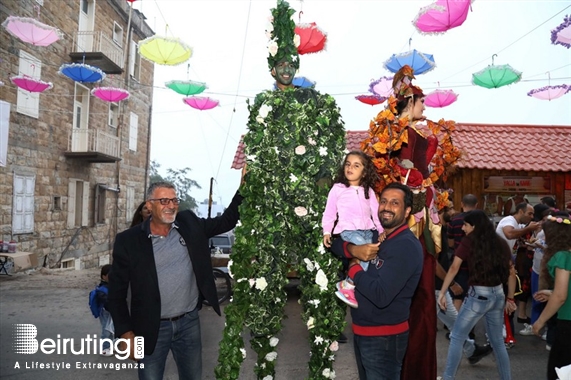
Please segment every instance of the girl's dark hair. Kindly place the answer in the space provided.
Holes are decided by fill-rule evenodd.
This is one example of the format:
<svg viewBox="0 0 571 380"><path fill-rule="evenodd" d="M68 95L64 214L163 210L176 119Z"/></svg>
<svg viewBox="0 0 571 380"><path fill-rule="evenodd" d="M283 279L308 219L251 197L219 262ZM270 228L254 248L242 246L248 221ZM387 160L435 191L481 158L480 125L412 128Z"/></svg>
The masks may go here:
<svg viewBox="0 0 571 380"><path fill-rule="evenodd" d="M494 286L507 283L510 271L511 263L511 253L507 243L503 238L496 234L493 224L483 210L473 210L465 214L464 222L474 227L474 230L466 237L470 239L472 251L468 262L469 272L469 283L487 286Z"/></svg>
<svg viewBox="0 0 571 380"><path fill-rule="evenodd" d="M364 187L365 198L369 200L369 190L375 188L378 181L379 181L379 177L375 167L372 162L371 158L362 151L355 150L348 153L345 157L342 164L338 170L335 178L333 183L341 183L348 187L349 183L345 175L344 170L345 164L349 156L358 156L361 160L364 167L363 170L363 176L360 182L360 186Z"/></svg>
<svg viewBox="0 0 571 380"><path fill-rule="evenodd" d="M567 251L571 249L571 226L563 223L559 223L555 221L545 220L542 225L545 235L546 246L540 267L541 269L541 275L547 282L550 289L553 289L554 285L554 280L549 273L547 266L547 264L552 257L559 251ZM553 217L569 218L569 213L563 211L559 211L552 214Z"/></svg>
<svg viewBox="0 0 571 380"><path fill-rule="evenodd" d="M129 226L131 227L135 226L143 222L142 210L146 203L146 201L143 201L137 208L133 216L131 225Z"/></svg>
<svg viewBox="0 0 571 380"><path fill-rule="evenodd" d="M407 97L404 99L397 102L396 106L396 110L398 115L401 115L411 101L412 100L413 107L417 100L424 97L424 95L419 95L415 94L411 99L411 97Z"/></svg>

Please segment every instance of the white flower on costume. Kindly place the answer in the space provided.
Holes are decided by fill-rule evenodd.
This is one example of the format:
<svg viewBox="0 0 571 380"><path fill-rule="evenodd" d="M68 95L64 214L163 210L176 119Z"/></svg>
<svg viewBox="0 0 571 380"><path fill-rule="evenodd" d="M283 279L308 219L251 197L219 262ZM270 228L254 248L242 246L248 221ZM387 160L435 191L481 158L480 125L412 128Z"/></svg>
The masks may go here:
<svg viewBox="0 0 571 380"><path fill-rule="evenodd" d="M274 148L276 155L279 155L280 152L278 148L276 147L274 147Z"/></svg>
<svg viewBox="0 0 571 380"><path fill-rule="evenodd" d="M268 50L271 56L274 58L278 51L278 45L276 41L274 40L273 40L269 42L268 46Z"/></svg>
<svg viewBox="0 0 571 380"><path fill-rule="evenodd" d="M272 375L268 375L266 376L261 380L273 380L273 376ZM265 364L264 365L265 367Z"/></svg>
<svg viewBox="0 0 571 380"><path fill-rule="evenodd" d="M319 344L323 343L324 339L320 336L317 336L314 341L315 344Z"/></svg>
<svg viewBox="0 0 571 380"><path fill-rule="evenodd" d="M313 271L315 268L311 260L307 259L309 258L304 258L304 262L306 263L306 267L308 271Z"/></svg>
<svg viewBox="0 0 571 380"><path fill-rule="evenodd" d="M233 260L229 260L227 265L228 271L228 273L231 278L233 278L233 273L232 275L231 269L233 262Z"/></svg>
<svg viewBox="0 0 571 380"><path fill-rule="evenodd" d="M267 24L266 23L265 31L268 32L272 32L274 29L273 25L269 20Z"/></svg>
<svg viewBox="0 0 571 380"><path fill-rule="evenodd" d="M292 182L296 182L298 180L298 176L297 178L293 173L291 174L290 175L290 181Z"/></svg>
<svg viewBox="0 0 571 380"><path fill-rule="evenodd" d="M299 146L295 148L295 153L298 155L302 155L306 153L306 150L305 146L301 145L299 145Z"/></svg>
<svg viewBox="0 0 571 380"><path fill-rule="evenodd" d="M277 352L274 351L269 353L265 356L266 361L274 361L277 357Z"/></svg>
<svg viewBox="0 0 571 380"><path fill-rule="evenodd" d="M326 253L325 249L323 245L319 245L318 250L317 248L318 253L320 253L322 255Z"/></svg>
<svg viewBox="0 0 571 380"><path fill-rule="evenodd" d="M244 348L240 348L240 351L242 354L243 359L245 359L247 355L246 350Z"/></svg>
<svg viewBox="0 0 571 380"><path fill-rule="evenodd" d="M307 322L308 331L309 330L310 330L315 327L315 321L313 317L310 317Z"/></svg>
<svg viewBox="0 0 571 380"><path fill-rule="evenodd" d="M319 150L319 154L322 156L327 156L328 152L327 151L327 147L320 147Z"/></svg>
<svg viewBox="0 0 571 380"><path fill-rule="evenodd" d="M248 161L250 161L255 162L257 157L256 155L247 155L246 157ZM262 120L263 122L263 119Z"/></svg>
<svg viewBox="0 0 571 380"><path fill-rule="evenodd" d="M316 141L314 140L310 137L309 139L308 137L308 143L313 146L317 145L316 144Z"/></svg>
<svg viewBox="0 0 571 380"><path fill-rule="evenodd" d="M250 279L248 280L249 282L250 287L253 287L254 286L256 282L255 279Z"/></svg>
<svg viewBox="0 0 571 380"><path fill-rule="evenodd" d="M301 37L297 34L295 34L293 40L293 42L296 48L299 47L299 46L301 42Z"/></svg>
<svg viewBox="0 0 571 380"><path fill-rule="evenodd" d="M339 346L338 341L333 341L330 346L329 349L334 352L338 351Z"/></svg>
<svg viewBox="0 0 571 380"><path fill-rule="evenodd" d="M316 278L315 280L317 285L319 285L321 291L323 291L327 290L328 281L327 277L322 269L319 269L317 273Z"/></svg>
<svg viewBox="0 0 571 380"><path fill-rule="evenodd" d="M277 345L279 341L279 339L275 337L271 337L269 343L271 347L273 347L277 346Z"/></svg>
<svg viewBox="0 0 571 380"><path fill-rule="evenodd" d="M328 368L326 368L322 371L322 375L326 378L330 378L331 372L332 371Z"/></svg>
<svg viewBox="0 0 571 380"><path fill-rule="evenodd" d="M297 206L299 207L295 207L294 211L296 215L302 217L307 215L308 213L306 208L301 206Z"/></svg>
<svg viewBox="0 0 571 380"><path fill-rule="evenodd" d="M314 305L315 307L319 307L318 306L320 302L320 300L316 299L314 300L308 301L308 303Z"/></svg>
<svg viewBox="0 0 571 380"><path fill-rule="evenodd" d="M261 277L261 278L256 279L255 284L256 288L262 291L268 286L266 285L268 285L266 280L265 277Z"/></svg>

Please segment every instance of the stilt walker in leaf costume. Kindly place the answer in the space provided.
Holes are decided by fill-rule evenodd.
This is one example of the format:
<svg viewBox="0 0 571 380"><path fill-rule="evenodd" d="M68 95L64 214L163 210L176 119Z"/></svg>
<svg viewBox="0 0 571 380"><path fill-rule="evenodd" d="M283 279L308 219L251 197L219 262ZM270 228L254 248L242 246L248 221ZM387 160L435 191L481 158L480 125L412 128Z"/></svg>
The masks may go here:
<svg viewBox="0 0 571 380"><path fill-rule="evenodd" d="M426 119L423 115L424 107L424 96L422 89L412 84L413 70L405 64L395 75L393 79L394 95L388 99L386 108L377 115L370 123L369 136L361 145L362 149L371 156L382 180L378 192L389 183L398 181L410 187L414 195L414 201L408 225L422 243L424 254L423 271L411 304L409 322L409 341L402 368L401 379L431 380L436 378L436 319L434 285L435 271L435 255L440 252L441 232L436 205L436 196L433 184L446 179L448 169L460 159L460 151L452 145L451 133L455 127L455 122L441 120L437 123Z"/></svg>
<svg viewBox="0 0 571 380"><path fill-rule="evenodd" d="M333 97L307 88L296 88L291 84L299 65L297 47L300 38L294 34L295 24L291 18L294 12L285 1L279 0L266 29L268 37L268 65L272 75L276 80L277 89L263 92L257 95L253 104L249 104L248 132L244 137L247 171L241 194L245 197L240 209L241 225L236 228L236 238L229 269L235 281L233 300L225 309L226 325L220 347L218 365L215 370L217 379L238 379L241 363L246 354L241 334L245 325L250 331L250 345L257 354L256 374L258 379L270 380L274 378L278 343L287 295L284 288L287 282L286 272L296 268L301 280L301 301L304 307L302 317L309 330L311 353L309 360L309 379L327 379L335 376L332 366L337 345L336 340L345 326L345 309L334 295L340 263L325 251L320 223L333 176L344 155L345 145L345 132L338 108Z"/></svg>

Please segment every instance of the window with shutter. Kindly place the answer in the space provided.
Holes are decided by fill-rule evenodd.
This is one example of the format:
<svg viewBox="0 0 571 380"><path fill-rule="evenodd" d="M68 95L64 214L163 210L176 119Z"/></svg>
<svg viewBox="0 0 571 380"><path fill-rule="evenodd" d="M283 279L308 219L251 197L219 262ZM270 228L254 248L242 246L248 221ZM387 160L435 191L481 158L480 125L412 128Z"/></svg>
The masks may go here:
<svg viewBox="0 0 571 380"><path fill-rule="evenodd" d="M140 76L141 57L138 50L139 45L132 40L130 41L129 58L129 73L131 77L138 81Z"/></svg>
<svg viewBox="0 0 571 380"><path fill-rule="evenodd" d="M129 149L133 151L137 151L138 128L138 115L132 112L130 114L129 143Z"/></svg>
<svg viewBox="0 0 571 380"><path fill-rule="evenodd" d="M31 117L38 118L39 114L39 93L31 92L18 88L17 93L17 112ZM24 75L36 79L41 79L41 61L32 55L20 49L19 58L19 74L20 76Z"/></svg>
<svg viewBox="0 0 571 380"><path fill-rule="evenodd" d="M13 184L13 206L12 229L13 234L33 233L34 229L34 201L35 175L18 174L14 173Z"/></svg>

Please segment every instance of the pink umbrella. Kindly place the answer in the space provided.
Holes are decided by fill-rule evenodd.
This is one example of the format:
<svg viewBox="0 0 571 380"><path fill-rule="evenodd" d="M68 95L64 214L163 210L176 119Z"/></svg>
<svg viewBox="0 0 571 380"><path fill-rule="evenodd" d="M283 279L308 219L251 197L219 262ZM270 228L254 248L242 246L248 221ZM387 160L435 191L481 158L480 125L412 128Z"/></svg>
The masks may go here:
<svg viewBox="0 0 571 380"><path fill-rule="evenodd" d="M554 29L551 33L551 40L552 44L559 44L569 49L571 46L571 16L567 15L564 19L564 22Z"/></svg>
<svg viewBox="0 0 571 380"><path fill-rule="evenodd" d="M219 105L219 101L208 97L203 97L191 96L193 97L188 97L183 99L183 102L196 109L202 110L206 110L211 109Z"/></svg>
<svg viewBox="0 0 571 380"><path fill-rule="evenodd" d="M295 34L300 35L300 44L297 49L299 54L315 53L320 51L324 49L326 44L327 38L326 33L322 31L314 22L308 24L300 24L296 25L295 30Z"/></svg>
<svg viewBox="0 0 571 380"><path fill-rule="evenodd" d="M369 91L376 95L387 98L393 94L393 90L392 85L393 77L386 77L384 76L379 79L371 82L369 87Z"/></svg>
<svg viewBox="0 0 571 380"><path fill-rule="evenodd" d="M24 42L37 46L48 46L61 38L62 34L57 28L44 24L33 18L9 16L2 24L10 34L18 38Z"/></svg>
<svg viewBox="0 0 571 380"><path fill-rule="evenodd" d="M448 30L462 25L466 19L470 8L471 0L437 0L436 2L425 7L421 8L415 19L413 20L413 24L421 33L432 34L442 33Z"/></svg>
<svg viewBox="0 0 571 380"><path fill-rule="evenodd" d="M567 85L563 84L564 85L547 86L540 88L534 89L528 92L527 95L538 99L545 100L549 100L556 99L564 95L569 91L571 87Z"/></svg>
<svg viewBox="0 0 571 380"><path fill-rule="evenodd" d="M53 84L49 82L45 82L25 75L21 75L19 76L15 76L10 78L13 84L14 84L18 87L31 92L36 92L40 93L44 91L53 87Z"/></svg>
<svg viewBox="0 0 571 380"><path fill-rule="evenodd" d="M99 87L92 90L91 94L97 97L102 100L109 102L118 102L122 100L127 99L130 95L128 91L123 89L111 87Z"/></svg>
<svg viewBox="0 0 571 380"><path fill-rule="evenodd" d="M453 90L443 90L438 89L428 94L424 99L424 104L429 107L438 108L445 107L453 103L457 100L458 96Z"/></svg>

